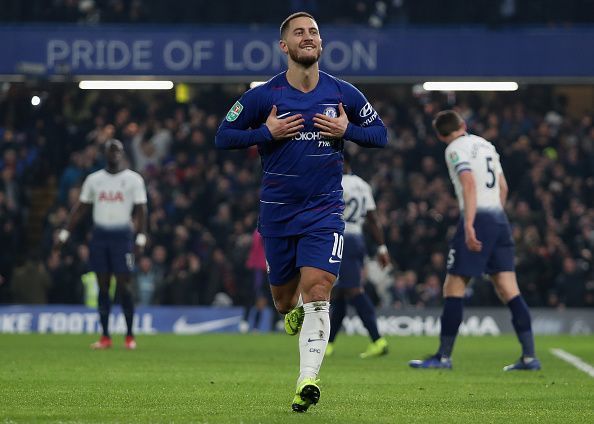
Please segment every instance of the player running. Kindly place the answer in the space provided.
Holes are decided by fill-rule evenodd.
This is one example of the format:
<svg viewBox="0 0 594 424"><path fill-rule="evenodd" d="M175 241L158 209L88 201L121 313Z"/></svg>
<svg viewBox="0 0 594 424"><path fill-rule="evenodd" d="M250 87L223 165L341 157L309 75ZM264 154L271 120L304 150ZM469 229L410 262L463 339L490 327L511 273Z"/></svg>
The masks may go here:
<svg viewBox="0 0 594 424"><path fill-rule="evenodd" d="M390 258L384 241L384 237L375 213L376 207L370 185L358 176L352 173L349 154L345 150L344 155L344 173L342 179L343 195L345 203L344 219L346 223L345 227L343 261L338 279L333 289L330 316L330 333L329 342L326 352L326 356L331 356L334 351L334 343L336 336L340 329L345 316L348 302L355 307L356 311L368 332L372 342L364 352L360 354L360 358L370 358L388 354L388 344L385 338L381 337L378 330L374 306L362 286L362 274L366 249L362 226L365 223L372 237L377 244L377 256L380 266L384 268L390 264Z"/></svg>
<svg viewBox="0 0 594 424"><path fill-rule="evenodd" d="M146 245L146 212L147 196L143 179L139 174L125 167L123 144L118 140L113 139L105 142L106 168L90 174L85 180L81 190L79 201L73 208L67 226L59 232L58 238L60 246L65 243L81 218L85 216L92 206L94 227L90 247L90 269L96 273L99 287L98 304L102 333L101 339L90 346L94 349L106 349L112 346L108 325L111 306L109 286L112 275L114 274L127 326L125 345L126 349L136 349L136 343L133 333L134 304L131 280L131 274L134 265L132 216L136 222L137 233L135 243L140 250Z"/></svg>
<svg viewBox="0 0 594 424"><path fill-rule="evenodd" d="M340 267L344 243L343 201L341 183L344 139L369 147L384 147L387 142L387 131L382 121L363 95L354 86L319 70L318 61L322 52L322 43L317 23L310 14L299 12L289 16L281 25L279 46L288 57L288 70L277 75L263 85L248 91L232 106L219 128L216 138L217 147L227 149L257 147L262 159L263 174L260 201L259 230L263 237L272 293L276 309L284 315L287 331L295 335L299 330L300 371L292 407L294 411L303 412L318 401L320 394L317 378L327 345L330 331L329 310L330 293Z"/></svg>
<svg viewBox="0 0 594 424"><path fill-rule="evenodd" d="M541 368L540 362L535 356L534 341L529 310L518 288L514 265L514 245L508 220L503 208L506 200L508 188L495 147L483 138L468 134L466 124L457 112L450 110L439 112L433 123L438 138L447 144L445 156L450 176L455 188L461 215L457 230L451 242L447 265L447 274L443 290L445 298L441 321L440 345L436 354L424 360L413 360L408 363L412 368L452 368L451 356L455 340L463 315L463 301L466 285L470 279L486 273L490 275L498 295L511 311L512 323L522 348L522 357L515 363L505 367L504 371L521 370L537 370Z"/></svg>

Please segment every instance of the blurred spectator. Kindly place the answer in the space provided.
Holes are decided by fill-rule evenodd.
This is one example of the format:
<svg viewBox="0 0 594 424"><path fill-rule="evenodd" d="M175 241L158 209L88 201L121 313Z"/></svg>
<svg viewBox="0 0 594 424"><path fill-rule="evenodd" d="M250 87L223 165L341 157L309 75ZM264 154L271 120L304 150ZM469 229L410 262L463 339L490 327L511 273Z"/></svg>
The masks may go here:
<svg viewBox="0 0 594 424"><path fill-rule="evenodd" d="M22 266L15 268L12 278L12 302L19 304L46 304L48 300L48 294L52 284L51 279L42 262L38 257L34 256L26 260Z"/></svg>
<svg viewBox="0 0 594 424"><path fill-rule="evenodd" d="M137 304L140 306L146 306L153 303L158 281L157 273L153 269L153 265L151 260L149 257L143 256L138 261L138 265L135 274L135 278L137 298Z"/></svg>
<svg viewBox="0 0 594 424"><path fill-rule="evenodd" d="M303 10L314 14L320 22L330 23L353 24L365 22L372 27L381 27L385 25L428 24L456 24L486 25L490 27L523 24L569 25L573 23L593 22L590 1L571 0L544 2L540 0L524 0L478 1L469 3L462 0L451 0L446 3L438 0L382 0L373 2L362 0L341 1L337 0L293 0L286 2L266 0L248 4L236 3L232 15L224 5L215 3L181 1L172 3L165 0L64 0L25 2L17 0L4 0L1 21L16 22L74 22L91 24L102 23L126 23L147 22L176 24L183 23L254 24L271 23L276 24L290 13Z"/></svg>
<svg viewBox="0 0 594 424"><path fill-rule="evenodd" d="M247 260L258 213L259 160L256 148L240 152L214 150L212 137L236 86L201 85L193 87L195 95L190 104L178 104L172 94L105 93L99 96L63 86L50 94L57 99L34 113L7 114L19 100L20 85L12 84L10 90L0 93L0 121L9 123L0 129L0 268L0 302L11 302L13 265L28 256L25 223L29 221L29 189L60 180L56 204L48 211L40 244L52 283L48 301L59 303L82 303L81 275L87 274L85 251L77 248L87 240L89 225L81 225L61 258L50 251L56 228L63 227L67 211L79 195L81 178L102 165L101 145L112 136L121 137L132 162L145 178L149 196L150 241L145 258L139 258L139 279L148 278L143 300L160 304L211 304L220 292L237 305L246 305L256 294L252 264ZM511 190L507 205L516 245L518 281L528 303L537 306L574 305L582 292L582 305L591 305L593 272L591 265L594 251L594 128L592 115L569 116L557 107L552 91L539 97L529 90L480 98L460 95L455 107L469 120L469 132L490 137L499 150ZM420 306L442 301L435 291L435 274L442 284L447 260L448 241L460 215L442 159L444 146L436 142L430 127L433 116L440 108L451 107L444 95L400 97L385 87L376 91L374 105L389 127L390 144L380 151L362 151L349 142L344 146L353 152L353 168L372 183L379 219L386 231L386 242L394 260L395 274L383 272L370 260L366 275L382 305ZM468 292L471 305L490 305L496 298L489 283L477 280ZM124 2L124 10L118 13L128 13L131 2ZM67 126L55 117L69 116ZM410 13L413 2L403 2ZM321 12L328 4L317 2ZM563 258L573 258L574 268ZM36 150L38 159L28 158ZM148 301L151 285L155 291Z"/></svg>
<svg viewBox="0 0 594 424"><path fill-rule="evenodd" d="M574 258L566 257L563 261L563 273L556 278L555 282L557 290L559 302L558 306L562 308L565 307L581 307L585 306L585 294L586 296L585 276L583 271L577 264Z"/></svg>
<svg viewBox="0 0 594 424"><path fill-rule="evenodd" d="M252 234L249 255L244 267L252 272L252 282L242 290L246 293L243 294L245 310L244 315L244 321L247 325L250 319L250 314L255 307L252 328L257 329L260 327L260 320L265 308L269 305L269 301L271 297L270 290L266 276L267 268L263 240L257 229Z"/></svg>

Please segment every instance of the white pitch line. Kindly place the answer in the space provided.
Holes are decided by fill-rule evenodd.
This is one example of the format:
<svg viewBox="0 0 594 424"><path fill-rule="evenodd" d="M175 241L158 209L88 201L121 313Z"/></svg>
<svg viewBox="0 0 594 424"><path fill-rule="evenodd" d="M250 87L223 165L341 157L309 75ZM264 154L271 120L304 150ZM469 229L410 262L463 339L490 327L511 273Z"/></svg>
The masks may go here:
<svg viewBox="0 0 594 424"><path fill-rule="evenodd" d="M569 353L561 349L554 348L549 350L552 354L574 366L580 370L588 374L589 376L594 377L594 367L589 364L585 362L580 358Z"/></svg>

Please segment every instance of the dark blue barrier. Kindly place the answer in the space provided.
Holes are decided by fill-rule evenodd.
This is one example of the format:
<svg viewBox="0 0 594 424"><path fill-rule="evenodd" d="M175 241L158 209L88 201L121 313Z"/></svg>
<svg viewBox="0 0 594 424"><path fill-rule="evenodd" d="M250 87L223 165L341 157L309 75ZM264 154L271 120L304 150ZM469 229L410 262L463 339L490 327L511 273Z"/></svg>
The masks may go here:
<svg viewBox="0 0 594 424"><path fill-rule="evenodd" d="M36 74L41 76L64 75L141 75L211 77L238 77L271 76L284 69L286 58L278 47L278 32L272 28L249 29L231 28L124 26L6 26L0 29L0 75ZM594 77L594 27L567 29L526 28L493 31L477 28L439 29L384 29L321 27L324 44L321 69L345 77L379 77L398 78L423 77Z"/></svg>

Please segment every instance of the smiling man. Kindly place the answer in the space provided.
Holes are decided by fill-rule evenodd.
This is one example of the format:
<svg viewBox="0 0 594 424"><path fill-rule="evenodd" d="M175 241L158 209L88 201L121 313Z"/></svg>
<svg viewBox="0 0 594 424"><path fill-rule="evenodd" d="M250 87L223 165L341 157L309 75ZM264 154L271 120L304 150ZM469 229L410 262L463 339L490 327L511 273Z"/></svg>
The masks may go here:
<svg viewBox="0 0 594 424"><path fill-rule="evenodd" d="M270 284L276 309L285 316L285 330L292 335L299 333L300 371L292 409L297 412L304 412L319 400L320 392L317 378L327 345L330 331L329 310L330 293L339 271L343 252L344 204L341 184L344 140L349 140L366 147L384 147L387 142L387 131L380 118L360 91L350 84L320 71L318 63L322 50L322 41L317 23L310 14L300 12L289 16L281 25L279 46L288 57L288 70L275 76L264 84L246 92L229 110L217 133L216 144L218 148L227 149L245 148L256 145L262 158L263 174L260 204L259 230L263 237Z"/></svg>

